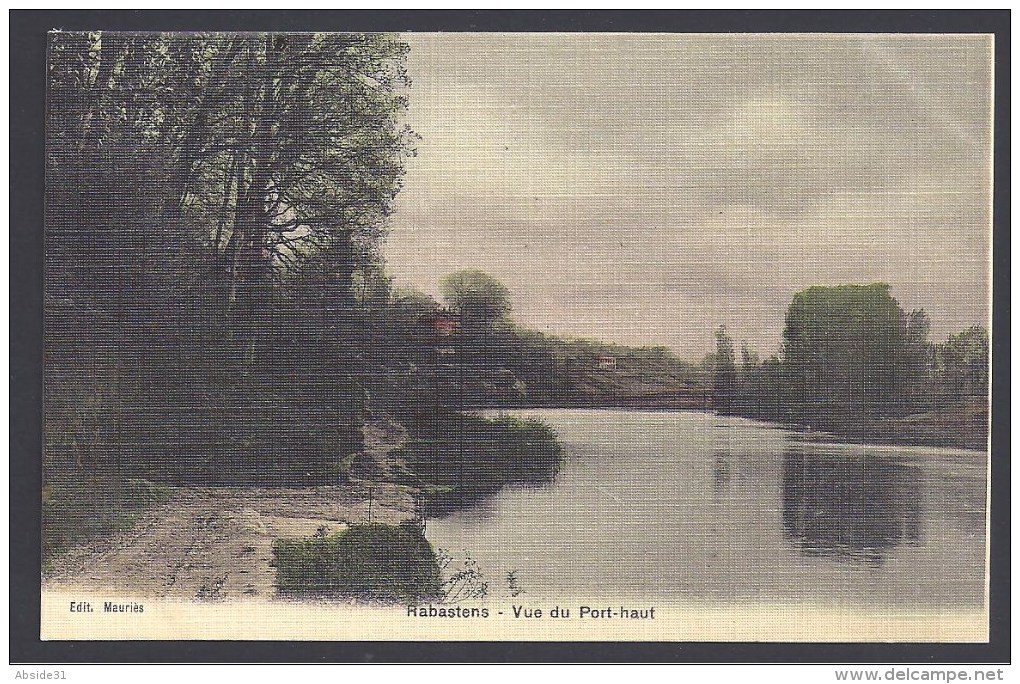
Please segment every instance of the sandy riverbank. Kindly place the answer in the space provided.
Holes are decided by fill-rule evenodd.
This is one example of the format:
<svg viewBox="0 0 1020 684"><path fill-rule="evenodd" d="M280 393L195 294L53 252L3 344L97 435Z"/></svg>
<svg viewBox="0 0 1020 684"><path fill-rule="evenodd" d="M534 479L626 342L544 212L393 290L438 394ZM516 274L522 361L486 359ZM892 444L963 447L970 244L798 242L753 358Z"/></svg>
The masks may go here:
<svg viewBox="0 0 1020 684"><path fill-rule="evenodd" d="M396 485L356 481L348 485L304 488L178 488L168 502L146 512L130 530L80 545L55 559L43 579L44 589L53 591L82 587L155 597L199 599L227 599L245 597L272 597L275 593L275 570L271 565L274 539L312 535L322 526L335 533L348 523L369 521L396 523L414 515L413 490Z"/></svg>

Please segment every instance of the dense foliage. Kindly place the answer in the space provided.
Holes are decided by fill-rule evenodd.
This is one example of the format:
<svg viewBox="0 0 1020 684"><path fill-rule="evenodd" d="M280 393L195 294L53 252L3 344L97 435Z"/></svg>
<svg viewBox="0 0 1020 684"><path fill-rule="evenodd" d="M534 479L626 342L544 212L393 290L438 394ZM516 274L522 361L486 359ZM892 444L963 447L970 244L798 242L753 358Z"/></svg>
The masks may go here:
<svg viewBox="0 0 1020 684"><path fill-rule="evenodd" d="M787 313L784 334L784 357L793 394L797 399L794 409L798 418L808 422L817 421L817 415L838 412L848 420L860 422L865 416L898 414L911 393L911 385L919 382L924 369L924 339L915 339L928 327L917 322L924 315L907 316L890 293L888 285L876 284L867 286L812 287L795 295Z"/></svg>
<svg viewBox="0 0 1020 684"><path fill-rule="evenodd" d="M337 328L379 272L378 246L414 135L399 123L405 104L404 44L387 34L144 34L56 32L50 38L48 97L45 296L46 472L48 480L88 472L139 474L173 482L336 481L346 456L359 449L363 397Z"/></svg>

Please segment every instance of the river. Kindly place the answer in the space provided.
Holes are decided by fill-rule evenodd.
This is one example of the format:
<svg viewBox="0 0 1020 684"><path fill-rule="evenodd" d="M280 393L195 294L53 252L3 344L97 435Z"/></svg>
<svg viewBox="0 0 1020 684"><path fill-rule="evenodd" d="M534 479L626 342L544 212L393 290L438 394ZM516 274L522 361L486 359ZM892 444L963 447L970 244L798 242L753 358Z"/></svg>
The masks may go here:
<svg viewBox="0 0 1020 684"><path fill-rule="evenodd" d="M470 556L487 581L489 599L639 599L661 603L714 602L727 605L803 602L821 606L937 610L980 610L985 600L987 455L982 452L944 448L810 443L799 434L762 423L706 413L609 410L541 409L513 413L542 419L556 430L565 449L565 462L553 481L540 486L510 487L475 505L427 523L428 540L460 562Z"/></svg>

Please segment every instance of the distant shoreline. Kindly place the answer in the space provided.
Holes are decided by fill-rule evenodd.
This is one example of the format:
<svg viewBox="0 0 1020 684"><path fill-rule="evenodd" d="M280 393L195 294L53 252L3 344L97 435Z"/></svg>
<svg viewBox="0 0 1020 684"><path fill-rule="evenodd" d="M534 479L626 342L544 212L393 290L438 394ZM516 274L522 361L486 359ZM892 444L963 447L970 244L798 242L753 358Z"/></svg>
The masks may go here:
<svg viewBox="0 0 1020 684"><path fill-rule="evenodd" d="M601 402L595 403L575 402L543 403L532 402L509 405L480 404L463 406L463 411L505 411L550 409L645 411L666 413L677 412L695 412L755 421L797 434L805 441L820 443L842 443L879 446L883 445L941 447L969 450L988 453L987 431L980 431L972 422L965 430L955 431L946 430L939 420L947 414L965 414L965 409L949 412L945 411L940 415L922 414L920 422L917 417L898 419L883 419L867 427L874 432L867 435L846 434L830 430L813 430L801 425L786 423L736 414L719 413L703 406L666 406L659 404L643 406L632 402L626 403Z"/></svg>

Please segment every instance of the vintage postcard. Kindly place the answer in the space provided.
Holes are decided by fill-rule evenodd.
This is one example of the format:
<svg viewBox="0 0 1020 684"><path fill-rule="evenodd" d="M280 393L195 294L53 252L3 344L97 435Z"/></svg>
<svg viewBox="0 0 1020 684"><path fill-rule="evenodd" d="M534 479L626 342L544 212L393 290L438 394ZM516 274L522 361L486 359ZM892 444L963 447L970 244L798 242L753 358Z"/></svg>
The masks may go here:
<svg viewBox="0 0 1020 684"><path fill-rule="evenodd" d="M41 638L47 640L986 642L989 638L989 342L991 302L993 36L975 34L321 33L53 31L47 47Z"/></svg>

